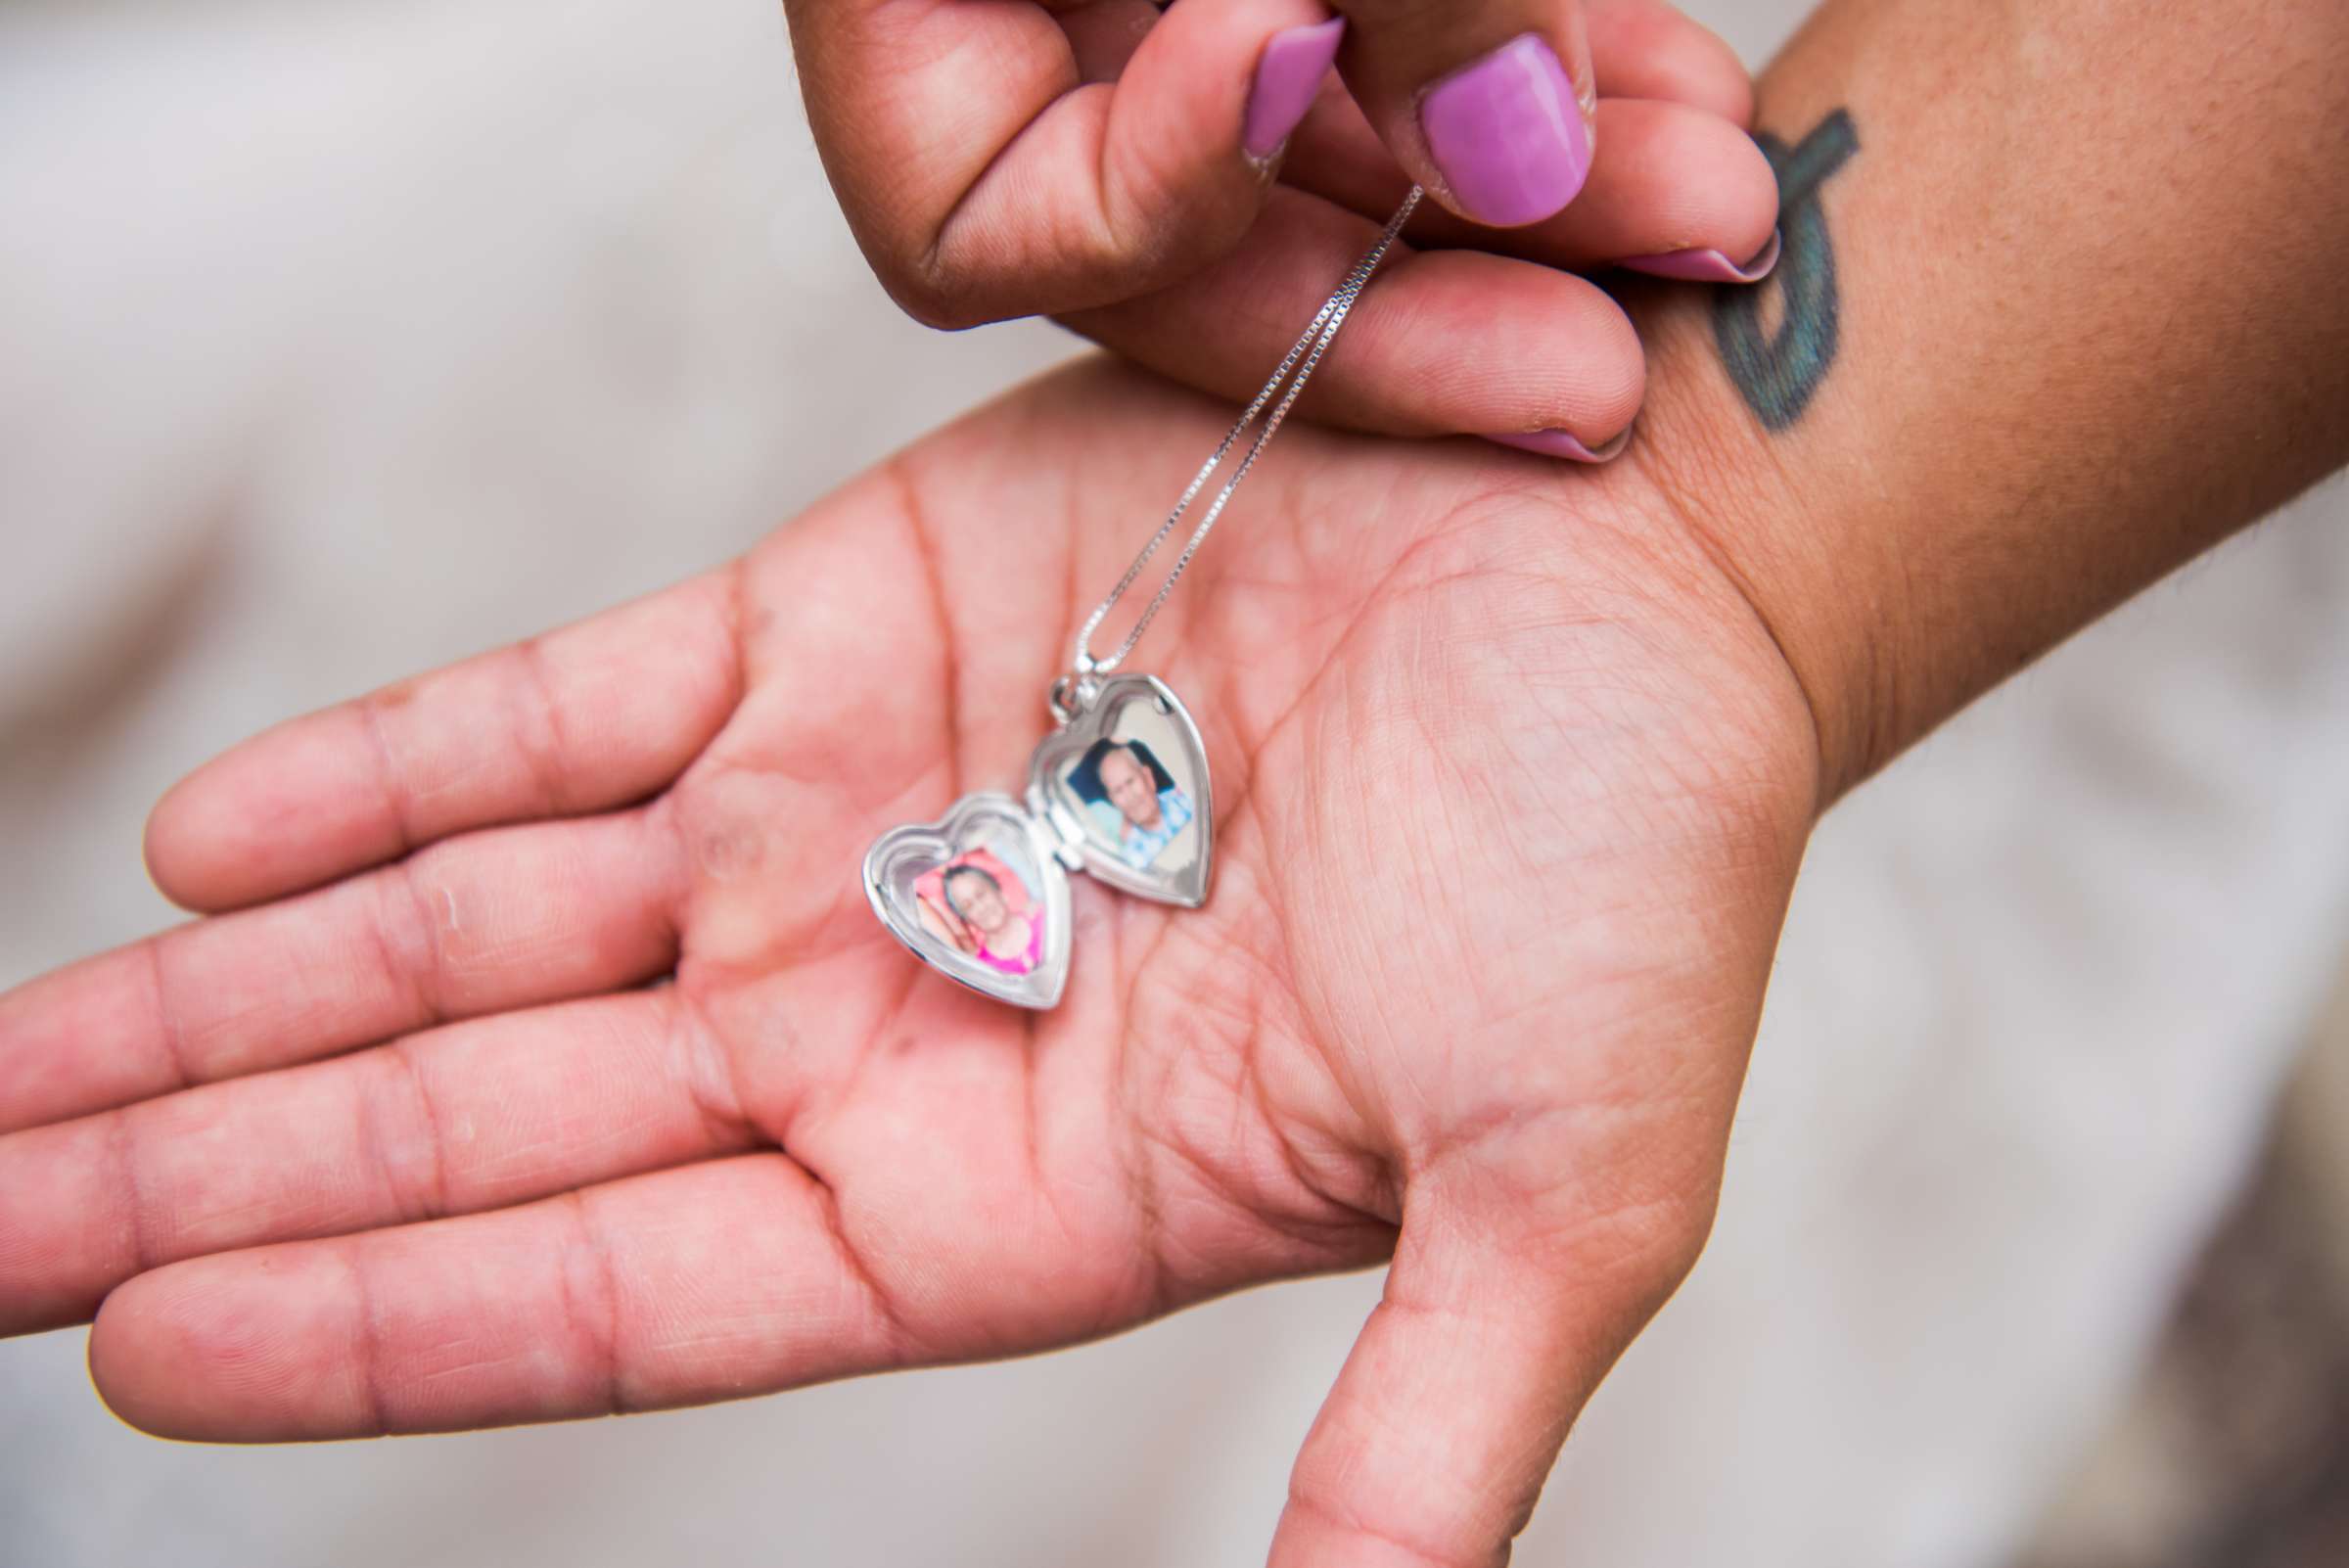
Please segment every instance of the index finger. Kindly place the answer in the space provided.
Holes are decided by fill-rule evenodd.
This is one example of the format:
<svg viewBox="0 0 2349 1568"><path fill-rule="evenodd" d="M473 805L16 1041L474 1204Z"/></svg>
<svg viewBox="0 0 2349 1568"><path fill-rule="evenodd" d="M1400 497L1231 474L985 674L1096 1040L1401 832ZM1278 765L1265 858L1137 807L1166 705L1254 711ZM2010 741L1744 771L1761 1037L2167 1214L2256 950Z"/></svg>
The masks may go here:
<svg viewBox="0 0 2349 1568"><path fill-rule="evenodd" d="M172 787L149 818L145 845L149 869L161 891L184 907L207 912L241 907L307 889L472 828L597 811L644 798L666 785L709 743L735 708L742 679L731 582L714 574L566 627L282 724L228 751Z"/></svg>
<svg viewBox="0 0 2349 1568"><path fill-rule="evenodd" d="M1161 15L1144 0L1036 4L1029 0L787 0L786 10L812 132L852 232L886 288L914 317L940 327L1098 304L1166 284L1231 248L1247 230L1267 184L1272 159L1330 68L1343 26L1318 0L1188 0Z"/></svg>

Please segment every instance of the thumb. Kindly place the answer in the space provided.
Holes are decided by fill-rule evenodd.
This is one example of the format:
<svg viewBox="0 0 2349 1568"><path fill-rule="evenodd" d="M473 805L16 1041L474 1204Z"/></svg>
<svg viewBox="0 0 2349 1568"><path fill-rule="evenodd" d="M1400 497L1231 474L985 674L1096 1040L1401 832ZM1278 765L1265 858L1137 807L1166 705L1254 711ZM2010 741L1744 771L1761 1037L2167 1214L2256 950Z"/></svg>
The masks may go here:
<svg viewBox="0 0 2349 1568"><path fill-rule="evenodd" d="M1393 156L1445 207L1469 221L1492 227L1519 227L1551 217L1575 200L1589 177L1594 147L1596 88L1581 0L1333 0L1353 23L1339 64L1349 90Z"/></svg>
<svg viewBox="0 0 2349 1568"><path fill-rule="evenodd" d="M1382 1299L1365 1324L1300 1454L1270 1555L1271 1568L1494 1568L1505 1563L1575 1419L1608 1368L1684 1275L1702 1242L1707 1217L1648 1207L1595 1222L1561 1241L1558 1232L1413 1192Z"/></svg>

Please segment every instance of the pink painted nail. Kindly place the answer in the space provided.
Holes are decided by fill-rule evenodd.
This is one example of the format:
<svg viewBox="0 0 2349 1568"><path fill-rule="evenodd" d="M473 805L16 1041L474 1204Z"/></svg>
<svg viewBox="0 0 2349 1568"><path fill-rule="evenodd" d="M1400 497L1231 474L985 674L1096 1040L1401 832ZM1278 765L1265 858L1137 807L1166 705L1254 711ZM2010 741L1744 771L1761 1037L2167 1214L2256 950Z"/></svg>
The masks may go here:
<svg viewBox="0 0 2349 1568"><path fill-rule="evenodd" d="M1740 267L1719 250L1697 249L1620 258L1618 266L1661 277L1685 280L1729 283L1757 283L1769 275L1779 255L1780 235L1775 228L1762 251Z"/></svg>
<svg viewBox="0 0 2349 1568"><path fill-rule="evenodd" d="M1244 119L1242 150L1251 158L1262 161L1273 156L1306 115L1333 63L1347 26L1344 17L1334 17L1322 23L1294 26L1273 35L1262 52Z"/></svg>
<svg viewBox="0 0 2349 1568"><path fill-rule="evenodd" d="M1481 223L1506 228L1543 220L1567 206L1582 189L1591 161L1589 139L1571 78L1547 41L1529 32L1436 82L1421 99L1420 119L1430 152L1460 210Z"/></svg>
<svg viewBox="0 0 2349 1568"><path fill-rule="evenodd" d="M1588 463L1603 463L1617 456L1627 445L1631 436L1631 427L1627 428L1595 449L1587 445L1571 433L1562 429L1550 429L1528 433L1487 434L1483 438L1503 445L1553 457Z"/></svg>

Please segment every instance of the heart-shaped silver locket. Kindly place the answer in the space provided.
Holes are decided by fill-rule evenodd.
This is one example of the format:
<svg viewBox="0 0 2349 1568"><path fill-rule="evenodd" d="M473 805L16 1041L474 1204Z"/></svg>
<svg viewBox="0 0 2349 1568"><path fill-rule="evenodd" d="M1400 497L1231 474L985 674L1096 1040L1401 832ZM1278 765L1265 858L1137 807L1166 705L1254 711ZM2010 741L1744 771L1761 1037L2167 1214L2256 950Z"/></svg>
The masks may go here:
<svg viewBox="0 0 2349 1568"><path fill-rule="evenodd" d="M917 956L951 979L998 999L1036 1009L1053 1008L1061 997L1069 969L1071 899L1067 873L1054 847L1021 802L997 791L964 796L940 822L898 826L879 837L863 862L866 892L878 917Z"/></svg>
<svg viewBox="0 0 2349 1568"><path fill-rule="evenodd" d="M1030 808L1048 820L1057 842L1074 852L1081 868L1102 881L1140 898L1195 908L1206 902L1213 869L1213 803L1206 754L1195 722L1174 693L1154 675L1120 675L1102 681L1089 704L1042 741L1032 756L1029 795Z"/></svg>
<svg viewBox="0 0 2349 1568"><path fill-rule="evenodd" d="M1213 871L1213 803L1206 757L1196 725L1173 691L1154 676L1123 674L1098 682L1033 754L1026 801L993 791L966 796L939 822L896 827L874 842L863 863L866 892L878 916L918 957L963 985L1016 1005L1047 1010L1060 1000L1070 964L1070 871L1081 870L1134 896L1195 909L1207 900Z"/></svg>

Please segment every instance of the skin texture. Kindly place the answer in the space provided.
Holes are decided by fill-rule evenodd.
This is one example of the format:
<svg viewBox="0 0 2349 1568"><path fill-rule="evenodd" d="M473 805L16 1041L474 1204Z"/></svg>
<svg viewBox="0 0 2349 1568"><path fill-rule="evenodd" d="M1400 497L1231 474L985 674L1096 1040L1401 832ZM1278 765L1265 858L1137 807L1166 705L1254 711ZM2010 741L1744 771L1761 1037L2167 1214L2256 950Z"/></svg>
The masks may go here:
<svg viewBox="0 0 2349 1568"><path fill-rule="evenodd" d="M1476 1561L1531 1508L1557 1426L1696 1254L1774 932L1816 790L1803 700L1758 621L1628 467L1620 489L1557 492L1543 463L1464 442L1429 451L1301 431L1153 632L1156 668L1204 715L1222 816L1218 897L1180 913L1077 883L1077 965L1064 1006L1041 1018L987 1003L919 969L861 908L854 867L871 836L1019 772L1087 596L1222 412L1129 371L1090 363L1012 395L837 495L726 572L568 631L277 730L194 776L158 808L149 849L161 885L192 905L256 904L35 983L0 1004L0 1278L11 1330L99 1315L91 1360L101 1391L132 1422L170 1435L260 1440L437 1429L690 1403L897 1365L1008 1354L1096 1336L1242 1284L1396 1258L1390 1291L1300 1468L1286 1560L1364 1540L1442 1561ZM668 726L619 758L594 694L622 681L661 694ZM147 1080L84 1076L91 1059L137 1065ZM1010 544L987 520L1033 518Z"/></svg>
<svg viewBox="0 0 2349 1568"><path fill-rule="evenodd" d="M1688 346L1705 370L1642 416L1641 440L1772 626L1813 700L1830 801L2042 651L2349 461L2349 300L2336 281L2348 244L2349 13L2329 0L2268 0L2239 15L2157 12L2128 0L2083 0L1984 19L1907 0L1825 7L1765 76L1761 140L1780 172L1786 205L1782 254L1765 292L1716 291L1691 326L1701 347L1642 317L1661 363ZM1964 58L2028 92L1956 91L1945 64Z"/></svg>
<svg viewBox="0 0 2349 1568"><path fill-rule="evenodd" d="M1304 320L1284 302L1291 283L1324 281L1325 236L1382 224L1416 178L1433 197L1406 236L1421 253L1394 269L1382 321L1357 323L1307 410L1331 423L1411 435L1571 430L1595 449L1629 427L1639 405L1642 360L1636 334L1603 290L1570 270L1695 247L1749 257L1768 244L1776 207L1769 168L1748 136L1752 97L1745 69L1720 40L1659 0L1342 0L1334 12L1315 0L1183 0L1161 13L1143 0L790 0L793 51L815 140L857 241L885 288L915 318L943 328L1046 312L1174 379L1228 397L1255 389ZM1425 133L1435 85L1484 80L1479 65L1536 45L1572 76L1563 115L1589 166L1571 181L1535 180L1552 199L1508 214L1526 227L1504 231L1466 221ZM1473 121L1491 134L1455 136L1448 157L1479 171L1529 144L1524 126L1490 122L1496 93L1479 89L1435 122ZM1519 377L1430 381L1420 366L1452 361L1501 321L1538 335L1516 346ZM1248 141L1267 66L1283 106L1313 104L1272 156L1253 156ZM1334 74L1313 101L1293 80L1299 37L1343 20Z"/></svg>
<svg viewBox="0 0 2349 1568"><path fill-rule="evenodd" d="M2349 16L2330 0L2272 0L2253 18L2088 3L1998 18L1887 0L1831 8L1767 79L1764 122L1785 155L1816 160L1761 319L1727 335L1703 292L1650 283L1626 294L1666 373L1626 459L1579 471L1473 442L1395 443L1296 429L1253 480L1143 649L1202 719L1217 786L1219 883L1208 908L1176 913L1078 882L1069 998L1047 1017L992 1006L924 973L868 918L854 867L874 833L1020 776L1077 621L1224 426L1225 411L1132 370L1080 364L929 438L716 574L587 623L280 728L201 770L158 807L148 850L160 885L209 918L0 996L0 1329L87 1319L97 1387L126 1419L162 1434L255 1440L462 1427L722 1399L891 1366L997 1356L1085 1339L1253 1282L1393 1260L1386 1292L1298 1459L1274 1564L1491 1568L1504 1557L1585 1399L1702 1245L1781 912L1815 813L1945 715L2078 626L2349 459L2349 302L2334 282L2349 224L2337 169L2349 110ZM1953 59L2032 72L2025 95L1939 91Z"/></svg>

